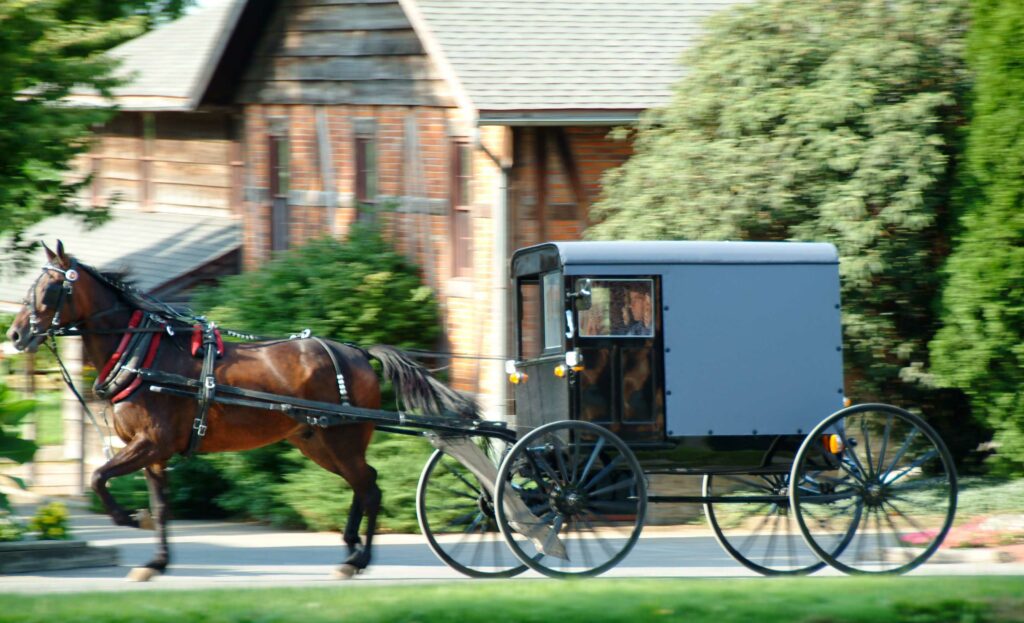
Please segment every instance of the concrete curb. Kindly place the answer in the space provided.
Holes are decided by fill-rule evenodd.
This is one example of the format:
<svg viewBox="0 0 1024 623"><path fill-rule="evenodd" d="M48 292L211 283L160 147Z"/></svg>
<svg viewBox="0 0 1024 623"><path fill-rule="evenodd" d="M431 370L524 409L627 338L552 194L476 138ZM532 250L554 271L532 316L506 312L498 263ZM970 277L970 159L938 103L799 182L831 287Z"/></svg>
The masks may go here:
<svg viewBox="0 0 1024 623"><path fill-rule="evenodd" d="M89 545L87 541L17 541L0 543L0 574L47 571L92 567L115 566L119 560L117 549L112 547L98 547Z"/></svg>

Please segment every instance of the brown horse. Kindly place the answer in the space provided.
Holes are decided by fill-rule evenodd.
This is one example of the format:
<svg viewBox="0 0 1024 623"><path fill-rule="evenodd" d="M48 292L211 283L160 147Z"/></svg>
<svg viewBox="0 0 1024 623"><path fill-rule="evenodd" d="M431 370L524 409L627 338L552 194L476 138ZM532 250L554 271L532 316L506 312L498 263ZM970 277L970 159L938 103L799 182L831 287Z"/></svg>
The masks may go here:
<svg viewBox="0 0 1024 623"><path fill-rule="evenodd" d="M380 385L368 358L377 358L407 405L434 414L452 411L474 418L476 406L429 376L428 372L390 347L363 348L316 339L290 339L250 343L227 343L215 367L216 383L303 399L339 403L339 385L332 357L338 363L352 406L379 410L381 403ZM191 327L170 309L139 293L113 276L99 272L67 255L59 241L56 253L46 248L48 260L6 336L17 349L33 351L52 333L71 330L82 335L85 360L100 371L123 346L122 333L138 309L179 328L173 336L163 333L147 368L197 379L203 363L189 349ZM344 478L353 487L353 499L343 536L349 555L335 573L337 577L349 577L369 565L376 518L381 498L374 471L364 456L374 429L373 422L360 422L324 428L303 424L277 411L213 403L208 410L208 432L201 439L198 452L240 451L259 447L285 439L320 466ZM92 487L117 525L139 527L141 522L118 504L107 490L107 480L145 469L158 543L155 557L146 566L134 569L129 577L143 581L166 570L170 559L167 541L167 462L176 454L187 452L197 411L195 399L150 392L145 381L113 404L113 428L126 446L92 475ZM360 541L359 530L364 514L367 521L365 541Z"/></svg>

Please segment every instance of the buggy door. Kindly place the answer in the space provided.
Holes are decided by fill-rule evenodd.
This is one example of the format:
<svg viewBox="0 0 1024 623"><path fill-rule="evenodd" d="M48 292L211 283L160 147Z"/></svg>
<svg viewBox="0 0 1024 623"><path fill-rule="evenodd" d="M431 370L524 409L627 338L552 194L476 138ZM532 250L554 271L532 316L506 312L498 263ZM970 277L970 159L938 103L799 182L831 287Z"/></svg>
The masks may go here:
<svg viewBox="0 0 1024 623"><path fill-rule="evenodd" d="M600 424L612 430L624 439L631 441L663 441L664 408L663 351L660 306L660 280L657 276L603 277L577 277L576 282L586 278L591 280L590 308L576 310L576 335L573 343L582 356L583 370L577 374L573 392L575 417Z"/></svg>
<svg viewBox="0 0 1024 623"><path fill-rule="evenodd" d="M564 362L565 340L564 288L562 272L556 270L541 274L517 278L517 304L518 370L527 375L527 380L514 386L516 426L532 428L553 421L569 419L569 393L566 380L555 376L554 367Z"/></svg>

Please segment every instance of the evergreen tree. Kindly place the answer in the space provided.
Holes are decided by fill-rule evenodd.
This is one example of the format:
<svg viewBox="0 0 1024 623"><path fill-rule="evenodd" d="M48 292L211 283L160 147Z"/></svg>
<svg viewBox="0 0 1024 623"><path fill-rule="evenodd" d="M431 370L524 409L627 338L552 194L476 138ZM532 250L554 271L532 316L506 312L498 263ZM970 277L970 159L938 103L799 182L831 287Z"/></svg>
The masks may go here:
<svg viewBox="0 0 1024 623"><path fill-rule="evenodd" d="M995 429L998 448L995 459L1004 469L1024 470L1024 5L1017 0L974 0L973 25L968 40L968 61L976 73L973 108L967 141L966 156L960 172L961 190L957 197L962 208L961 231L947 267L949 279L943 293L942 328L931 345L936 373L943 382L967 389L975 412Z"/></svg>
<svg viewBox="0 0 1024 623"><path fill-rule="evenodd" d="M935 329L933 306L948 217L947 204L953 165L955 127L962 122L962 101L969 84L962 57L967 0L763 0L722 13L708 22L704 39L686 58L687 71L667 108L648 111L634 130L635 154L626 164L605 176L604 194L594 210L596 224L587 234L591 238L778 240L833 241L841 255L848 392L859 401L919 402L917 382L927 377L927 344Z"/></svg>

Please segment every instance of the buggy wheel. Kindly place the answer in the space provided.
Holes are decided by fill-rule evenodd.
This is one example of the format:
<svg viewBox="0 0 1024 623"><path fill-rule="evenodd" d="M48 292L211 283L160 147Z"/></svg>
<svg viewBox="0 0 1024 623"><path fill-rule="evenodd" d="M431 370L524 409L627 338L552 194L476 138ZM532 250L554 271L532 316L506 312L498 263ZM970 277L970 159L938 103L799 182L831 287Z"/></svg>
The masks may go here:
<svg viewBox="0 0 1024 623"><path fill-rule="evenodd" d="M707 474L703 482L703 497L715 497L720 501L704 502L705 515L720 546L733 558L745 567L763 575L803 575L812 573L824 567L825 563L805 545L790 507L788 492L789 474L723 474L715 475Z"/></svg>
<svg viewBox="0 0 1024 623"><path fill-rule="evenodd" d="M643 524L647 500L645 476L633 453L621 439L609 430L585 421L559 421L537 428L524 437L509 451L498 471L496 503L498 525L509 546L518 559L531 568L550 577L592 576L605 572L625 558L638 540Z"/></svg>
<svg viewBox="0 0 1024 623"><path fill-rule="evenodd" d="M792 481L815 483L822 495L806 497L804 488L792 488L790 498L801 533L808 545L830 566L847 573L899 574L912 570L927 560L941 544L953 523L957 496L957 478L951 455L935 431L920 417L894 406L878 404L863 404L844 409L830 416L811 431L799 450L791 472ZM842 533L842 526L852 523L855 533L846 547L838 549L832 545Z"/></svg>
<svg viewBox="0 0 1024 623"><path fill-rule="evenodd" d="M418 522L430 548L446 565L467 576L481 578L509 578L521 573L527 569L508 551L497 527L494 511L493 496L473 472L452 456L437 449L426 463L417 487L416 504ZM501 455L498 448L502 443L487 439L479 441L485 454L493 463L496 471Z"/></svg>

